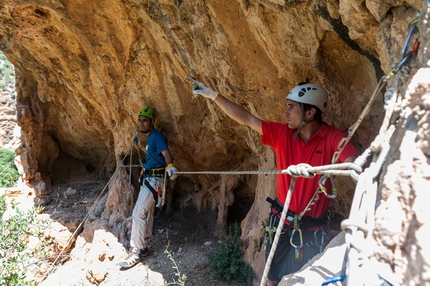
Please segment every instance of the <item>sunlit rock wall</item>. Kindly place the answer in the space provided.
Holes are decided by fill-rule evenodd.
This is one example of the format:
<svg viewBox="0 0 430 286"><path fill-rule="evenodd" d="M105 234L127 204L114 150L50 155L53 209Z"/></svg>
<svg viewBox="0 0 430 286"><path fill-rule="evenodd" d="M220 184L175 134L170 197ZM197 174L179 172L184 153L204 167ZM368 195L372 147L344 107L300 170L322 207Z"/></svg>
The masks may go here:
<svg viewBox="0 0 430 286"><path fill-rule="evenodd" d="M346 129L354 123L366 105L380 78L398 62L410 22L422 8L422 1L363 1L357 0L325 1L319 0L275 1L126 1L105 0L83 1L37 1L3 0L0 4L0 47L15 66L17 78L17 119L22 131L22 146L18 149L24 169L23 178L35 188L38 204L49 204L52 187L73 177L109 179L130 152L131 138L136 129L136 116L141 108L152 105L157 111L157 127L167 135L177 168L182 171L274 169L275 159L270 148L261 146L258 134L230 120L211 102L202 98L194 99L185 77L192 76L244 106L262 119L283 121L284 97L301 80L323 85L329 91L330 103L325 120L334 126ZM269 211L265 198L274 194L274 177L263 175L221 177L217 175L182 175L169 187L174 190L171 200L173 204L193 203L199 208L210 208L218 211L217 229L225 225L229 206L246 207L249 211L242 224L247 259L259 274L263 265L261 252L253 252L253 241L260 239L259 224ZM378 132L384 113L382 98L380 94L352 140L361 152L368 147ZM338 178L339 197L332 203L332 211L347 217L355 186L349 178ZM117 216L129 215L132 205L130 206ZM127 172L121 172L123 181L128 181ZM114 191L125 182L110 186ZM116 208L112 203L107 202L107 208Z"/></svg>

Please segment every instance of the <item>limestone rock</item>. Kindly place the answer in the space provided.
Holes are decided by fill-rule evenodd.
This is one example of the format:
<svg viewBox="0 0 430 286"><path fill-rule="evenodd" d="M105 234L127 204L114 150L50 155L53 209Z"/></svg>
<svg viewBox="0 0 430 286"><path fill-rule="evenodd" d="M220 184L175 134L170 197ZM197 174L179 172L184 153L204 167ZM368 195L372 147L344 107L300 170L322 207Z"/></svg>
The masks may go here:
<svg viewBox="0 0 430 286"><path fill-rule="evenodd" d="M202 98L194 98L185 77L192 76L243 106L262 119L283 121L284 97L298 82L308 81L320 84L328 90L330 102L325 120L336 127L347 129L355 122L367 104L381 77L399 62L409 25L420 9L428 21L429 1L410 0L398 1L327 0L269 1L122 1L107 0L83 1L33 0L27 1L4 0L0 6L0 47L15 67L17 96L16 103L17 123L21 129L21 144L19 150L23 180L34 188L36 204L45 205L52 200L54 186L72 180L111 179L104 209L88 222L109 228L122 240L127 241L126 218L130 215L138 189L138 168L126 169L123 165L138 163L138 154L131 149L131 139L136 129L136 118L140 109L146 106L155 107L157 114L156 127L166 134L178 171L241 170L263 170L276 168L273 151L263 146L259 135L227 118L215 104ZM419 194L417 185L428 186L428 167L428 77L418 82L407 100L410 117L396 127L404 123L406 131L397 131L393 137L393 148L381 176L381 199L394 203L395 198L404 198L395 209L401 211L398 219L403 222L404 234L392 253L381 251L381 255L397 270L404 285L416 280L419 272L409 271L402 249L413 250L409 239L415 240L407 228L427 230L419 212L423 208L412 199ZM199 209L219 210L219 216L215 222L220 229L225 225L229 209L237 209L241 216L246 258L260 274L264 258L262 254L253 252L253 241L260 239L259 224L267 215L266 197L274 195L275 177L263 175L233 175L226 177L208 175L182 175L174 182L169 182L171 206L194 204ZM352 139L361 153L367 148L378 134L385 112L380 94ZM350 178L338 178L339 197L331 204L331 212L348 217L355 186ZM428 27L421 21L422 48L419 52L415 63L425 65L428 61ZM388 166L398 160L401 170L400 174ZM428 266L418 252L413 252L424 268ZM405 155L412 145L417 152L413 156ZM385 175L396 180L391 183L383 179ZM410 182L416 178L416 186Z"/></svg>

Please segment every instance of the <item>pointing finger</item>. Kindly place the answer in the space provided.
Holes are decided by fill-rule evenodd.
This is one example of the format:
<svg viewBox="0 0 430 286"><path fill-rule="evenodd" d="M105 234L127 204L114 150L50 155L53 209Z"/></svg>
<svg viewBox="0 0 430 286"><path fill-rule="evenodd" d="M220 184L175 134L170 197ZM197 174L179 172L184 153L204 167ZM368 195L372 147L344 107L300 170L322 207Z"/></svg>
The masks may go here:
<svg viewBox="0 0 430 286"><path fill-rule="evenodd" d="M186 80L190 81L197 85L198 83L198 81L192 78L188 77L186 77Z"/></svg>

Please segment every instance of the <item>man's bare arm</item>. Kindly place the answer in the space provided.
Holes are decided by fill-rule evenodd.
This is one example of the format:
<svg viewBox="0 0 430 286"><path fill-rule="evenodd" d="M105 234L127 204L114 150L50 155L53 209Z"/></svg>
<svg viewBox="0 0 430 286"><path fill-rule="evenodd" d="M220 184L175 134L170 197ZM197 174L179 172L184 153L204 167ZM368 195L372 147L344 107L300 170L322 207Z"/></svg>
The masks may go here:
<svg viewBox="0 0 430 286"><path fill-rule="evenodd" d="M213 101L231 118L236 121L240 124L248 126L262 135L262 120L258 118L253 115L243 107L229 100L217 92L207 87L203 84L192 78L187 77L187 80L194 83L193 91L194 95L200 95Z"/></svg>
<svg viewBox="0 0 430 286"><path fill-rule="evenodd" d="M231 118L236 121L240 124L248 126L262 135L262 120L258 118L253 115L243 107L229 100L220 94L219 93L214 102Z"/></svg>

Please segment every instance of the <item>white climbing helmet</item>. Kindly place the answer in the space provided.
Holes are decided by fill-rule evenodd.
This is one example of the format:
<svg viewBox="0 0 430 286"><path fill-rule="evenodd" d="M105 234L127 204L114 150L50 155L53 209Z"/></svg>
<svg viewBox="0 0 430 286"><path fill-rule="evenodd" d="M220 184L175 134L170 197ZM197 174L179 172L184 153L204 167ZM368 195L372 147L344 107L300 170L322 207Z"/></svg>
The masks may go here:
<svg viewBox="0 0 430 286"><path fill-rule="evenodd" d="M286 98L298 102L317 106L323 113L325 112L328 104L328 98L327 93L324 88L318 85L312 84L306 84L298 85L292 89Z"/></svg>

